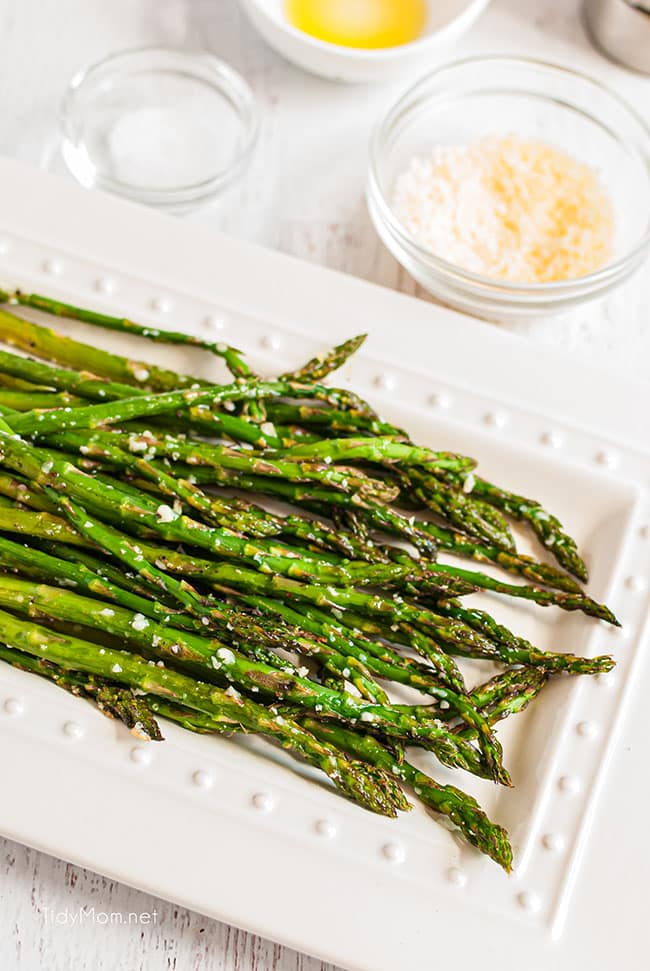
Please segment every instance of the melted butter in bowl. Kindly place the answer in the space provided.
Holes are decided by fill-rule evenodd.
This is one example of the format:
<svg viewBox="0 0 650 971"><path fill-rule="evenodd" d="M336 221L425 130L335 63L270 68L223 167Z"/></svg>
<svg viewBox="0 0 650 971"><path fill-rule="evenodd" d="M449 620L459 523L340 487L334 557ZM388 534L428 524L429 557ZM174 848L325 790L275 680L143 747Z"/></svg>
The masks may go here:
<svg viewBox="0 0 650 971"><path fill-rule="evenodd" d="M285 7L288 21L296 28L322 41L336 45L364 49L377 49L393 47L413 42L423 33L427 17L427 5L424 0L286 0Z"/></svg>

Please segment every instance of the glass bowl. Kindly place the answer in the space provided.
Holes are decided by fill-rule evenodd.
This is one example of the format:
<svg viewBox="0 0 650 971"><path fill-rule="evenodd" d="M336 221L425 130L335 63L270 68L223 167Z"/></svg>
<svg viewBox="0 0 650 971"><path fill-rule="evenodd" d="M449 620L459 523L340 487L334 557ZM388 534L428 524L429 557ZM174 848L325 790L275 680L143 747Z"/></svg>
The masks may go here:
<svg viewBox="0 0 650 971"><path fill-rule="evenodd" d="M424 77L402 96L376 128L371 141L367 195L369 210L377 232L391 253L425 289L445 304L494 321L562 312L603 294L624 281L642 264L650 246L650 130L627 104L599 82L562 67L528 59L493 56L467 59L448 64ZM543 283L511 283L473 273L432 254L416 242L399 221L390 205L396 178L406 168L413 156L427 156L436 145L471 143L483 137L512 134L549 143L595 168L608 192L615 212L616 227L612 259L597 271L572 280Z"/></svg>
<svg viewBox="0 0 650 971"><path fill-rule="evenodd" d="M213 55L153 48L125 51L110 56L73 77L62 106L62 155L70 171L84 186L100 188L149 205L181 212L211 200L241 175L249 161L256 138L258 123L252 92L241 76Z"/></svg>

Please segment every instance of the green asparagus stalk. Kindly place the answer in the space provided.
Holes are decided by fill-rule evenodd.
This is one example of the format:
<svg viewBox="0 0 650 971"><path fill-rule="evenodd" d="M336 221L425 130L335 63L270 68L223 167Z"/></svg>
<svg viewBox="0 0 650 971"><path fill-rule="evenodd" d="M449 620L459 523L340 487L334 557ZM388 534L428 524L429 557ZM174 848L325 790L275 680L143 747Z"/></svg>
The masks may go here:
<svg viewBox="0 0 650 971"><path fill-rule="evenodd" d="M379 419L369 418L352 410L342 411L327 407L273 402L268 403L267 415L277 426L285 424L310 427L317 426L320 437L335 437L339 434L359 435L364 432L379 437L392 438L398 441L408 441L407 433ZM330 434L323 435L323 429Z"/></svg>
<svg viewBox="0 0 650 971"><path fill-rule="evenodd" d="M158 504L144 496L136 502L116 487L109 489L101 482L58 457L58 453L36 449L0 431L0 462L42 486L70 496L89 510L130 525L140 534L145 528L172 542L184 542L207 549L219 556L229 556L248 562L259 569L296 576L319 577L325 582L372 582L404 575L406 569L398 564L368 564L351 561L340 566L328 563L326 554L322 554L320 560L308 558L303 551L294 553L282 544L269 545L263 540L247 540L199 522L176 512L166 504Z"/></svg>
<svg viewBox="0 0 650 971"><path fill-rule="evenodd" d="M339 746L359 758L392 773L410 786L421 801L437 813L447 817L458 827L470 843L497 862L506 872L510 872L512 864L512 852L506 831L501 827L491 822L473 798L455 787L449 785L441 786L423 772L404 760L396 760L393 754L372 736L362 736L344 727L331 722L320 722L307 718L301 723L319 738Z"/></svg>
<svg viewBox="0 0 650 971"><path fill-rule="evenodd" d="M9 647L56 664L65 669L94 675L131 688L177 702L185 707L204 713L235 731L249 731L269 737L322 770L341 791L368 810L394 817L399 809L407 808L404 797L396 783L381 771L348 758L341 752L317 740L298 724L234 692L230 694L214 685L198 682L176 671L153 665L131 653L101 647L78 638L56 633L33 623L19 620L0 610L0 641Z"/></svg>
<svg viewBox="0 0 650 971"><path fill-rule="evenodd" d="M452 786L441 786L403 760L399 760L377 740L369 736L362 736L339 725L310 719L302 719L302 725L309 733L359 761L373 766L400 779L418 791L418 797L434 811L450 818L472 844L491 857L508 872L511 868L512 854L505 831L487 818L474 799ZM233 727L204 713L192 710L153 695L137 698L129 690L116 687L110 682L65 670L49 662L0 645L0 659L51 680L75 694L93 699L104 712L125 722L128 727L152 738L161 738L160 730L153 716L154 712L191 730L206 733L231 731Z"/></svg>
<svg viewBox="0 0 650 971"><path fill-rule="evenodd" d="M159 368L143 361L132 360L71 339L50 329L16 316L6 310L0 310L0 339L13 346L64 366L87 371L110 380L163 391L192 387L196 382L195 378Z"/></svg>
<svg viewBox="0 0 650 971"><path fill-rule="evenodd" d="M486 715L490 724L504 720L512 715L522 713L538 695L547 680L546 672L542 672L537 682L531 681L518 693L514 693L497 702L486 711ZM475 737L475 730L470 727L464 725L457 728L459 735L468 740Z"/></svg>
<svg viewBox="0 0 650 971"><path fill-rule="evenodd" d="M371 438L360 438L325 439L316 444L298 445L281 453L285 458L302 460L307 459L332 462L361 460L382 463L392 463L399 462L401 466L422 465L426 467L433 466L440 469L469 470L475 466L474 460L450 452L434 452L428 449L397 442L390 438Z"/></svg>
<svg viewBox="0 0 650 971"><path fill-rule="evenodd" d="M29 379L38 385L53 388L72 397L64 406L86 407L89 401L116 401L146 395L146 389L98 377L86 371L75 371L56 367L4 351L0 351L0 370L19 379ZM224 411L216 413L204 404L182 409L183 427L189 427L214 435L218 434L263 447L279 447L282 443L281 439L271 433L268 423L264 429L247 419ZM33 401L29 409L18 408L21 411L55 407L54 402L46 400L42 401L32 393L21 392ZM197 384L190 386L196 388L205 384Z"/></svg>
<svg viewBox="0 0 650 971"><path fill-rule="evenodd" d="M38 393L48 389L29 381L25 381L0 371L0 387L13 391L32 392Z"/></svg>
<svg viewBox="0 0 650 971"><path fill-rule="evenodd" d="M465 768L482 776L489 776L506 784L510 783L507 774L500 766L484 766L475 749L436 719L415 718L391 706L369 704L348 694L334 692L312 681L247 658L234 648L221 644L215 639L202 639L188 632L172 630L117 606L107 608L103 603L64 590L5 576L0 578L0 601L2 605L52 619L81 623L118 637L150 657L157 657L176 665L185 665L195 673L198 666L215 677L221 677L244 691L299 705L303 710L335 717L355 723L366 722L374 730L418 744L422 740L446 764ZM0 641L5 639L2 624L4 615L0 610ZM21 642L12 646L28 650ZM65 663L53 656L55 663ZM98 675L103 671L90 670Z"/></svg>
<svg viewBox="0 0 650 971"><path fill-rule="evenodd" d="M496 675L473 689L469 696L473 704L480 710L492 713L497 705L510 698L526 693L530 690L538 692L548 680L549 676L544 670L537 668L518 667L509 669ZM493 714L488 714L491 722L496 720Z"/></svg>
<svg viewBox="0 0 650 971"><path fill-rule="evenodd" d="M571 573L584 582L589 578L586 565L578 552L576 543L564 530L560 521L548 512L537 502L504 490L476 475L472 481L472 494L501 510L514 518L530 525L540 542L549 550L560 564Z"/></svg>
<svg viewBox="0 0 650 971"><path fill-rule="evenodd" d="M38 357L79 371L88 370L92 375L158 392L196 388L197 382L196 378L156 367L144 362L132 360L71 339L52 330L0 310L0 339ZM295 386L303 390L303 397L314 397L342 410L354 409L368 417L375 417L369 405L352 392L342 389L325 387L321 385L309 384Z"/></svg>
<svg viewBox="0 0 650 971"><path fill-rule="evenodd" d="M45 409L82 406L87 403L82 399L66 392L56 392L47 390L39 392L0 388L0 407L10 409L14 411L25 412L37 409Z"/></svg>
<svg viewBox="0 0 650 971"><path fill-rule="evenodd" d="M222 342L206 341L189 334L139 324L133 321L77 307L42 295L26 293L19 290L11 292L0 291L0 302L27 306L57 316L76 320L106 329L135 335L160 343L195 347L206 350L223 359L230 372L236 377L248 377L252 372L242 359L241 352Z"/></svg>
<svg viewBox="0 0 650 971"><path fill-rule="evenodd" d="M138 472L160 486L163 476L167 482L167 489L171 488L171 477L160 462L150 462L156 456L187 454L196 464L219 465L238 471L250 471L267 476L285 478L297 481L325 481L334 488L348 491L358 489L362 494L377 490L384 495L390 495L389 487L358 472L349 473L312 463L298 466L289 462L270 462L249 451L238 452L226 447L194 442L190 443L167 436L156 445L150 434L95 433L88 436L81 432L66 432L50 436L44 441L47 445L72 451L77 450L84 456L106 459L116 467ZM175 480L183 483L184 499L189 502L188 493L192 491L193 484L188 477L175 476ZM191 503L195 507L196 490ZM202 503L202 511L207 507Z"/></svg>
<svg viewBox="0 0 650 971"><path fill-rule="evenodd" d="M452 526L481 541L516 553L515 542L507 522L497 511L460 490L448 487L433 475L428 475L416 468L400 473L404 486L404 492L414 498L416 502L451 523Z"/></svg>
<svg viewBox="0 0 650 971"><path fill-rule="evenodd" d="M395 488L358 470L347 470L315 462L294 462L282 459L269 459L262 453L238 450L227 447L198 442L188 442L169 436L155 438L150 434L109 434L100 432L87 436L64 431L47 436L48 444L61 448L83 449L86 455L114 460L110 448L118 447L149 458L159 457L186 458L190 465L203 465L268 477L275 477L294 482L315 482L351 494L358 493L360 497L389 501L395 497ZM11 417L8 422L14 431L22 435L21 418L34 419L33 412L16 418ZM35 417L47 419L56 412L43 412ZM72 414L78 414L87 409L75 409Z"/></svg>
<svg viewBox="0 0 650 971"><path fill-rule="evenodd" d="M441 563L426 565L431 571L447 573L451 576L464 579L475 587L503 594L512 597L530 600L542 606L556 606L567 611L579 611L619 627L619 621L607 606L599 603L582 593L571 593L557 590L551 591L530 586L505 583L480 572L466 570L457 566L452 567Z"/></svg>
<svg viewBox="0 0 650 971"><path fill-rule="evenodd" d="M93 401L107 401L133 397L147 392L126 382L120 382L97 376L86 367L81 370L73 370L42 363L31 358L11 353L5 350L0 350L0 370L5 374L40 387L51 388L61 393L67 393L76 397ZM2 311L0 311L0 329L3 321ZM22 349L29 351L29 344Z"/></svg>
<svg viewBox="0 0 650 971"><path fill-rule="evenodd" d="M436 667L437 658L430 658L440 681L434 680L430 669L409 658L402 658L386 645L366 638L361 639L353 637L342 628L330 622L326 615L322 617L318 611L300 612L280 602L257 596L242 598L250 605L279 616L296 627L301 626L307 627L313 633L323 637L345 657L363 662L370 672L383 679L408 686L427 694L446 706L471 727L479 741L485 758L495 765L502 761L501 748L489 729L487 724L474 705L468 702L462 679L455 668L450 672L448 667L441 670ZM426 716L424 707L420 712Z"/></svg>
<svg viewBox="0 0 650 971"><path fill-rule="evenodd" d="M541 562L520 552L514 553L493 546L478 544L462 534L428 521L419 521L418 527L433 538L441 548L463 557L468 557L479 562L494 563L509 572L523 577L538 585L548 586L570 593L581 594L582 588L573 578L553 565Z"/></svg>
<svg viewBox="0 0 650 971"><path fill-rule="evenodd" d="M362 345L368 335L362 334L337 345L325 354L317 355L295 371L285 373L282 377L288 380L295 381L302 383L319 382L331 373L343 366L346 362Z"/></svg>
<svg viewBox="0 0 650 971"><path fill-rule="evenodd" d="M92 700L103 714L123 722L136 736L153 741L163 741L163 736L146 697L138 696L129 688L125 688L95 676L66 670L42 658L32 656L0 644L0 659L20 669L40 676L52 681L75 696Z"/></svg>
<svg viewBox="0 0 650 971"><path fill-rule="evenodd" d="M157 564L161 569L186 576L198 575L216 589L227 592L240 590L272 597L287 598L337 612L336 616L344 621L352 609L384 622L384 631L390 640L399 632L392 629L395 625L412 624L416 629L423 624L424 631L439 637L441 645L452 655L483 658L516 665L522 664L542 667L552 671L579 674L605 673L614 667L612 657L581 658L571 654L545 652L533 647L519 637L501 644L491 640L480 631L472 631L463 620L458 627L436 628L440 616L406 602L396 595L390 600L346 588L321 587L314 584L299 583L287 577L266 575L234 566L198 559L139 540L138 544L146 559ZM81 542L78 534L59 519L47 514L8 510L0 505L0 529L67 542Z"/></svg>

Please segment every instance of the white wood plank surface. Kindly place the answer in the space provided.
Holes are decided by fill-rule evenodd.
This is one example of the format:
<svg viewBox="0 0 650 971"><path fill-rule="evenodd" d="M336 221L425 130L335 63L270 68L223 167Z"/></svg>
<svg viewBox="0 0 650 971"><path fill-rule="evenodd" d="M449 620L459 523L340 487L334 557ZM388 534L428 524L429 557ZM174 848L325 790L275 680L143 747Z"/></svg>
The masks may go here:
<svg viewBox="0 0 650 971"><path fill-rule="evenodd" d="M0 0L0 34L4 42L0 71L0 152L57 169L56 115L60 98L72 73L114 50L152 44L211 49L243 72L255 89L264 116L257 156L243 184L219 204L190 218L297 255L413 294L417 288L376 239L363 202L367 138L373 123L404 83L378 87L338 85L304 75L269 51L241 16L234 0ZM0 970L5 971L160 971L333 971L323 964L0 838ZM579 20L577 0L496 0L454 54L484 51L527 53L577 66L608 81L650 119L650 81L612 66L590 49ZM647 268L616 295L567 319L518 327L533 340L563 344L568 349L646 377L650 360L650 275ZM127 924L128 913L150 914L150 924Z"/></svg>

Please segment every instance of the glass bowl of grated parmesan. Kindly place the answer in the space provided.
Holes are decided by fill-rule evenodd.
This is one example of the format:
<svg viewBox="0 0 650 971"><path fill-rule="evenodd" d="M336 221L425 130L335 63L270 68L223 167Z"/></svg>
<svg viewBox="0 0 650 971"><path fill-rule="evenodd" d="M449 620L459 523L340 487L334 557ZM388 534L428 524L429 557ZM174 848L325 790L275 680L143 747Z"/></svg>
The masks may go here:
<svg viewBox="0 0 650 971"><path fill-rule="evenodd" d="M561 312L606 293L640 268L650 249L650 129L624 101L597 81L562 67L528 59L496 57L470 58L447 65L424 77L404 94L377 127L371 140L367 201L378 234L392 254L424 288L443 303L488 319L500 320Z"/></svg>

